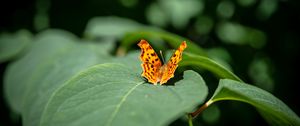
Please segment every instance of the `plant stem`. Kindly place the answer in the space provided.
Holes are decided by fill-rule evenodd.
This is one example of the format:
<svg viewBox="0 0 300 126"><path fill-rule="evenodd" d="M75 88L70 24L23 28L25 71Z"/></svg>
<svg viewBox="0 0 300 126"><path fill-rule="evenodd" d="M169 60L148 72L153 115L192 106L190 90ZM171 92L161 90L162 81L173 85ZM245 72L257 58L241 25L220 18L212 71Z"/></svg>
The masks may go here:
<svg viewBox="0 0 300 126"><path fill-rule="evenodd" d="M193 126L193 121L192 123L193 120L193 116L192 118L191 114L188 114L188 120L189 126Z"/></svg>
<svg viewBox="0 0 300 126"><path fill-rule="evenodd" d="M203 111L211 104L214 102L211 100L210 100L208 101L198 109L194 112L189 114L192 118L195 118L197 116Z"/></svg>

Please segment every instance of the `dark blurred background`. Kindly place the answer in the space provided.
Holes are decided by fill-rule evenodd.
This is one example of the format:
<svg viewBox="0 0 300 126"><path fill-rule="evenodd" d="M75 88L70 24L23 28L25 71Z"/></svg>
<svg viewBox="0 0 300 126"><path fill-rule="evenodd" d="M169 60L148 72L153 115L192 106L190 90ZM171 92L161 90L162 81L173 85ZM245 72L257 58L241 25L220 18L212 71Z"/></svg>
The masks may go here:
<svg viewBox="0 0 300 126"><path fill-rule="evenodd" d="M156 26L176 34L189 38L207 50L209 56L216 60L222 61L247 83L250 83L270 92L280 99L299 115L300 114L298 93L299 81L297 77L299 65L298 56L300 48L300 5L298 0L184 0L158 0L154 1L146 0L85 0L83 1L74 0L2 0L0 6L0 32L15 32L21 29L26 29L34 34L49 28L55 28L70 31L79 37L83 37L83 33L89 20L94 17L105 16L116 16L130 19L146 25ZM195 124L212 125L266 125L266 123L260 116L252 106L243 103L227 101L212 106L209 111L204 113L195 120ZM1 117L0 125L21 125L20 119L10 112L3 96L2 86L1 87ZM207 83L210 87L212 93L218 82L208 78ZM6 67L9 62L1 63L1 86L3 83L3 75ZM181 124L179 119L171 125Z"/></svg>

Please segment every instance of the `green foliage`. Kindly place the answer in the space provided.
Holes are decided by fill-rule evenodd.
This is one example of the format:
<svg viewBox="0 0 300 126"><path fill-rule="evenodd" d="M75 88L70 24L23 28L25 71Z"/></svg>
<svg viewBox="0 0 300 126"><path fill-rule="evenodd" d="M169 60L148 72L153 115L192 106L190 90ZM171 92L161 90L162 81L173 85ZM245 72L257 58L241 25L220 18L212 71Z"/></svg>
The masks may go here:
<svg viewBox="0 0 300 126"><path fill-rule="evenodd" d="M198 104L204 101L207 92L207 88L202 78L196 73L192 71L186 71L184 74L184 79L172 85L162 86L156 86L145 82L140 76L140 69L128 69L127 66L119 64L100 64L86 70L71 79L54 93L47 105L41 125L46 126L50 126L65 125L63 126L84 125L96 126L99 125L124 125L124 124L132 126L147 125L151 126L156 125L164 125L168 124L175 119L190 111Z"/></svg>
<svg viewBox="0 0 300 126"><path fill-rule="evenodd" d="M124 37L122 42L121 43L122 46L125 50L129 48L132 44L137 42L139 39L144 38L160 38L164 40L170 45L174 48L177 48L179 44L183 41L186 41L189 46L185 51L191 52L200 55L206 55L206 52L202 48L198 46L190 40L188 39L174 34L160 30L156 30L140 31L139 29L139 31L127 33L128 34Z"/></svg>
<svg viewBox="0 0 300 126"><path fill-rule="evenodd" d="M0 63L10 60L17 57L23 53L30 44L31 38L31 34L29 31L23 30L21 30L14 34L2 33L0 36Z"/></svg>
<svg viewBox="0 0 300 126"><path fill-rule="evenodd" d="M147 9L147 13L146 14L147 18L151 24L159 26L164 27L169 23L173 25L175 28L180 29L184 28L188 23L189 20L196 15L202 12L204 7L203 3L202 1L194 0L184 0L186 1L177 0L167 1L161 0L157 3L155 2L150 5Z"/></svg>
<svg viewBox="0 0 300 126"><path fill-rule="evenodd" d="M210 124L212 124L217 123L217 122L221 115L220 109L215 105L211 105L211 106L204 111L203 111L202 115L202 119L206 122Z"/></svg>
<svg viewBox="0 0 300 126"><path fill-rule="evenodd" d="M182 58L184 59L180 64L183 66L197 66L201 68L205 69L217 75L221 78L226 78L235 80L239 81L243 81L242 80L230 71L221 65L214 61L206 57L202 56L194 55L196 54L185 53L184 57Z"/></svg>
<svg viewBox="0 0 300 126"><path fill-rule="evenodd" d="M256 107L261 114L270 124L275 125L281 126L284 125L291 125L296 126L300 125L300 118L286 105L280 100L271 94L261 89L251 85L240 82L227 79L221 79L219 83L219 85L210 101L214 102L226 100L234 100L244 102Z"/></svg>
<svg viewBox="0 0 300 126"><path fill-rule="evenodd" d="M93 19L89 22L84 34L86 40L80 39L68 32L60 30L48 30L35 35L33 40L21 39L20 40L28 40L31 44L27 51L16 60L9 64L6 70L4 80L4 87L5 97L12 110L22 116L22 121L24 126L75 125L156 125L167 125L191 112L199 105L203 104L208 94L208 89L204 81L200 75L194 71L190 70L183 72L183 76L177 71L175 77L170 80L170 82L163 86L150 84L144 79L140 75L142 71L139 59L139 52L129 50L141 39L159 39L162 41L154 41L151 43L165 42L173 48L177 48L182 41L187 41L188 47L184 53L183 58L178 67L183 70L186 66L197 67L208 71L216 75L221 80L213 96L205 105L210 105L216 101L231 100L241 101L249 104L257 108L260 114L272 125L299 125L300 119L288 106L271 94L263 90L245 83L230 69L229 63L232 59L226 49L206 50L200 47L195 43L185 38L156 28L145 26L130 20L114 17L104 17ZM0 57L4 61L20 53L27 46L17 39L13 45L9 45L8 42L3 42L8 45L2 47L11 47L16 49L10 49L6 48L2 50L4 56ZM222 117L218 108L214 108L204 114L204 118L212 123L217 119ZM115 50L119 51L122 50L126 57L118 57L111 55L117 40L120 40L120 47ZM188 119L189 125L192 125L192 119L189 114ZM253 68L259 69L259 65L254 65ZM7 37L1 37L2 41ZM227 67L221 64L227 64ZM218 114L209 114L214 112Z"/></svg>
<svg viewBox="0 0 300 126"><path fill-rule="evenodd" d="M4 89L8 101L14 111L22 114L23 124L33 126L38 124L45 106L53 92L66 81L79 72L90 66L104 62L110 57L107 52L111 43L77 43L78 39L71 34L67 32L55 30L52 30L41 33L37 35L30 51L23 57L9 66L6 73ZM102 53L98 51L102 49Z"/></svg>
<svg viewBox="0 0 300 126"><path fill-rule="evenodd" d="M90 39L104 37L102 38L107 38L120 39L127 33L134 31L136 31L142 29L155 29L155 28L148 26L143 25L136 22L132 20L123 18L115 17L111 16L113 17L96 17L91 19L88 23L85 31L84 32L85 37Z"/></svg>
<svg viewBox="0 0 300 126"><path fill-rule="evenodd" d="M139 53L132 53L126 57L120 58L112 58L108 52L111 49L112 41L95 43L89 42L79 43L79 39L67 32L56 30L50 30L37 35L31 49L26 55L16 62L10 65L7 71L5 81L5 89L7 98L14 111L22 114L23 124L32 126L41 124L44 125L54 125L58 124L62 125L85 124L99 125L99 123L108 124L121 124L129 121L136 125L144 124L151 125L164 125L169 123L188 112L203 102L207 94L207 88L201 77L194 72L190 71L185 72L184 79L174 85L164 86L156 86L146 83L140 76L141 69L138 57ZM98 84L107 88L97 88L94 93L90 92L81 96L80 94L86 91L92 85L98 87ZM115 62L122 63L125 65L109 64L98 65L86 70L88 67L105 62ZM86 117L82 116L84 112L97 111L92 119L88 113ZM56 113L57 109L67 107L67 111L60 113ZM82 118L75 123L73 119L78 117ZM68 96L70 92L77 93L73 96ZM55 104L64 100L64 104L59 105ZM113 106L109 112L106 107ZM149 120L149 117L153 117L156 121ZM77 105L80 103L85 103L80 107ZM75 101L69 100L69 98L76 99ZM95 98L91 103L90 98ZM92 78L95 79L93 83ZM69 106L76 105L72 107Z"/></svg>
<svg viewBox="0 0 300 126"><path fill-rule="evenodd" d="M270 92L272 92L274 89L274 82L271 75L272 75L272 63L271 65L269 61L268 63L268 59L263 57L264 58L255 58L251 63L249 66L249 68L248 73L250 77L251 77L254 82L254 84L261 88Z"/></svg>
<svg viewBox="0 0 300 126"><path fill-rule="evenodd" d="M223 40L223 42L240 45L249 45L254 48L261 48L265 45L266 41L266 36L262 31L252 28L246 27L242 25L235 23L225 22L223 22L219 24L217 30L217 34L219 37L219 38Z"/></svg>

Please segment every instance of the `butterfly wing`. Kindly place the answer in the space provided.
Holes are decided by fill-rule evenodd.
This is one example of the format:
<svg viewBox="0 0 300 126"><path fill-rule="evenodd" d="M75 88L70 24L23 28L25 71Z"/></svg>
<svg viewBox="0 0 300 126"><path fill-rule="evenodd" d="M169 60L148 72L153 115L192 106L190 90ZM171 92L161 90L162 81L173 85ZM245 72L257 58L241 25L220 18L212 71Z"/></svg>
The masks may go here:
<svg viewBox="0 0 300 126"><path fill-rule="evenodd" d="M162 69L164 69L160 82L161 85L167 82L169 79L174 77L174 73L177 67L178 67L178 63L182 60L182 55L183 51L187 46L186 42L185 41L181 43L181 44L178 48L174 53L167 63L163 66L164 68Z"/></svg>
<svg viewBox="0 0 300 126"><path fill-rule="evenodd" d="M160 80L160 75L161 77L159 70L161 68L162 64L158 56L155 52L154 50L149 43L145 40L141 40L138 44L138 45L141 49L140 59L143 63L141 65L143 69L143 71L142 76L148 79L148 82L150 82L156 85L159 80Z"/></svg>

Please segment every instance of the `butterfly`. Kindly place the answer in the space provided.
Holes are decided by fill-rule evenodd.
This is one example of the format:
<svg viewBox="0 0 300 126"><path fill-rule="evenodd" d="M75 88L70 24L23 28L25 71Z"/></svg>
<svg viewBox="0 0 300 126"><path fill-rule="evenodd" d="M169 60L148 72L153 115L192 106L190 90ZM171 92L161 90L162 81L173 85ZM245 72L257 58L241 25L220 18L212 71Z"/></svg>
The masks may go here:
<svg viewBox="0 0 300 126"><path fill-rule="evenodd" d="M162 63L157 54L151 46L147 41L142 39L138 44L138 45L141 49L140 59L142 62L141 67L142 65L143 71L141 76L145 77L148 81L149 82L155 85L158 83L161 85L167 82L169 79L174 77L174 73L177 67L178 67L178 63L180 62L182 58L182 54L187 45L185 41L182 42L178 48L171 57L167 63L163 64Z"/></svg>

